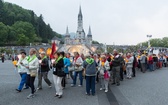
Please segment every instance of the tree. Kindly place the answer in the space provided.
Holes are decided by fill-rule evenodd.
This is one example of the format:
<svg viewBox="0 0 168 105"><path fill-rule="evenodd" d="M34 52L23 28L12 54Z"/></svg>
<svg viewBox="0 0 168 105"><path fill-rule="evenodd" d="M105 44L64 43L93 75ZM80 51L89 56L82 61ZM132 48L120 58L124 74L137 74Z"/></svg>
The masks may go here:
<svg viewBox="0 0 168 105"><path fill-rule="evenodd" d="M6 43L8 35L8 30L6 26L7 25L4 25L1 21L0 23L0 39L1 39L0 43L1 45Z"/></svg>
<svg viewBox="0 0 168 105"><path fill-rule="evenodd" d="M27 37L23 34L19 34L18 37L18 39L17 44L20 45L28 45L29 43L29 38Z"/></svg>
<svg viewBox="0 0 168 105"><path fill-rule="evenodd" d="M48 43L48 41L52 39L55 36L62 38L62 35L58 34L58 33L53 31L49 24L46 24L43 19L43 17L41 14L39 17L33 12L35 11L29 10L23 9L23 8L17 5L11 3L5 2L2 1L4 0L0 0L0 22L2 22L6 27L8 31L8 35L4 36L0 36L2 38L5 40L6 38L4 37L7 37L9 39L4 42L9 45L10 44L18 44L16 43L19 37L19 34L22 34L29 38L29 43L37 42L41 43L40 42ZM1 29L0 29L1 32L3 30ZM3 42L1 41L1 43L5 43Z"/></svg>
<svg viewBox="0 0 168 105"><path fill-rule="evenodd" d="M98 41L94 41L93 39L92 44L99 44L99 42Z"/></svg>
<svg viewBox="0 0 168 105"><path fill-rule="evenodd" d="M32 24L27 22L17 21L19 22L17 22L12 26L16 33L16 36L19 38L19 36L17 36L17 35L22 34L26 36L28 38L29 38L28 42L30 43L34 42L36 36L34 28Z"/></svg>
<svg viewBox="0 0 168 105"><path fill-rule="evenodd" d="M0 22L2 22L3 16L3 4L2 0L0 0Z"/></svg>
<svg viewBox="0 0 168 105"><path fill-rule="evenodd" d="M163 37L165 38L162 38L163 47L168 47L168 37Z"/></svg>
<svg viewBox="0 0 168 105"><path fill-rule="evenodd" d="M9 26L7 26L8 28L8 35L7 40L8 38L7 43L10 44L15 44L15 43L17 39L16 34L13 28Z"/></svg>

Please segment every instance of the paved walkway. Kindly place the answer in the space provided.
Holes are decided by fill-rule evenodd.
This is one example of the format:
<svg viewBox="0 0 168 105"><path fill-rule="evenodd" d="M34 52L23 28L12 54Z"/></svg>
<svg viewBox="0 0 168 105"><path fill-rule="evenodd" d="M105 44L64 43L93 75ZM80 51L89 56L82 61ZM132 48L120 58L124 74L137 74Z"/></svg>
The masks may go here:
<svg viewBox="0 0 168 105"><path fill-rule="evenodd" d="M124 80L119 87L110 85L110 88L108 93L104 93L103 91L99 91L99 84L97 84L96 95L94 96L86 96L85 93L85 87L70 87L70 79L69 82L65 90L64 89L64 94L62 99L59 99L55 97L54 98L55 92L54 86L50 89L43 80L43 90L41 90L36 93L36 97L32 99L27 99L26 97L30 92L30 90L24 90L20 93L16 93L15 89L16 89L19 83L20 79L20 78L17 72L15 71L11 61L6 61L3 65L0 61L0 105L167 105L168 101L168 69L166 68L152 72L148 72L144 74L138 71L137 72L137 77L133 79L129 80ZM49 77L53 84L52 73L50 71L49 76ZM37 87L37 77L36 80L35 84Z"/></svg>

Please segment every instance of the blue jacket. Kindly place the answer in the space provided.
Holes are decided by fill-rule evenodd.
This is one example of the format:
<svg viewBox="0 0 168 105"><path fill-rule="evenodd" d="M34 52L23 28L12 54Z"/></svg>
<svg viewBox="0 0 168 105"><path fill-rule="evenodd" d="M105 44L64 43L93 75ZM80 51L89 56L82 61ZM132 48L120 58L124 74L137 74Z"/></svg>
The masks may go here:
<svg viewBox="0 0 168 105"><path fill-rule="evenodd" d="M85 72L86 76L95 76L96 74L96 67L97 65L95 61L91 64L87 63L86 60L83 62L83 67L85 68Z"/></svg>
<svg viewBox="0 0 168 105"><path fill-rule="evenodd" d="M71 63L70 64L70 59L65 57L64 57L63 61L64 59L64 71L65 73L69 73L68 68L69 67Z"/></svg>

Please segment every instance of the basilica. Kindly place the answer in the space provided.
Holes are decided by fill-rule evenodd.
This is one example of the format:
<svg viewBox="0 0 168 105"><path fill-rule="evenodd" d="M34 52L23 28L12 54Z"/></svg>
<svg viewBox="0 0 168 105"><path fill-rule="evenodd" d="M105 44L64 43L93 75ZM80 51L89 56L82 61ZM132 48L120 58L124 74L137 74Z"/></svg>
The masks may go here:
<svg viewBox="0 0 168 105"><path fill-rule="evenodd" d="M68 30L68 28L67 26L65 37L64 43L67 45L77 45L84 44L91 45L92 43L92 35L90 26L89 25L89 30L87 35L87 37L83 28L83 17L81 8L80 6L78 17L78 25L75 37L73 38L71 38Z"/></svg>
<svg viewBox="0 0 168 105"><path fill-rule="evenodd" d="M89 53L91 52L95 52L97 48L97 46L92 44L92 36L91 27L89 26L88 34L86 36L83 26L83 17L81 7L79 9L78 17L78 21L76 35L72 38L70 34L69 33L68 27L66 28L66 32L64 40L64 45L60 45L58 49L58 51L62 51L71 53L72 55L73 53L74 52L79 52L80 54L84 54L84 55Z"/></svg>

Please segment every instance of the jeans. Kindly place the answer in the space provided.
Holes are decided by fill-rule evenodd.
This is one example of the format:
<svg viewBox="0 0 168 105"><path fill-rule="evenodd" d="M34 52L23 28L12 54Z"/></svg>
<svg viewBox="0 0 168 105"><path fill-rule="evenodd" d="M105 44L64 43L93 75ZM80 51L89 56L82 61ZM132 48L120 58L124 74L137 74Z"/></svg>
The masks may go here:
<svg viewBox="0 0 168 105"><path fill-rule="evenodd" d="M18 87L18 90L22 90L22 87L23 89L25 82L26 84L27 74L28 73L20 73L21 79L20 83Z"/></svg>
<svg viewBox="0 0 168 105"><path fill-rule="evenodd" d="M69 74L72 80L74 79L73 72L74 71L69 71Z"/></svg>
<svg viewBox="0 0 168 105"><path fill-rule="evenodd" d="M61 84L62 78L64 77L58 77L57 75L53 75L54 85L55 85L56 95L63 95L63 90Z"/></svg>
<svg viewBox="0 0 168 105"><path fill-rule="evenodd" d="M80 85L83 85L83 74L82 76L83 71L77 71L79 72L75 72L74 75L73 84L76 85L76 80L79 73Z"/></svg>
<svg viewBox="0 0 168 105"><path fill-rule="evenodd" d="M149 64L149 70L151 71L155 70L153 68L153 64Z"/></svg>
<svg viewBox="0 0 168 105"><path fill-rule="evenodd" d="M49 79L48 78L48 72L38 72L38 88L42 88L42 78L43 76L44 80L48 85L49 87L51 84L51 83Z"/></svg>
<svg viewBox="0 0 168 105"><path fill-rule="evenodd" d="M33 95L35 91L34 80L35 82L35 77L31 77L29 73L27 76L27 85L31 88L31 92Z"/></svg>
<svg viewBox="0 0 168 105"><path fill-rule="evenodd" d="M86 89L87 95L88 93L89 95L91 90L93 96L95 93L95 76L86 76Z"/></svg>

